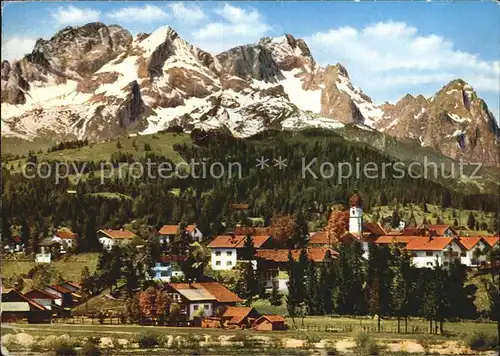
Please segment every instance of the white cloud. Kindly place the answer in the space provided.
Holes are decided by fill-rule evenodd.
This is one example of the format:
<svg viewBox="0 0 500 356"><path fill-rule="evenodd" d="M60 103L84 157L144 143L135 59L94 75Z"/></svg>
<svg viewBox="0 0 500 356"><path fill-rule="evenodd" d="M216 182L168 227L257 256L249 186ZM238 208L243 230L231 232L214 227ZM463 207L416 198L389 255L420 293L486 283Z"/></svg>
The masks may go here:
<svg viewBox="0 0 500 356"><path fill-rule="evenodd" d="M10 61L22 58L25 54L30 53L33 49L36 42L36 38L24 37L11 37L2 41L2 50L1 52L2 60L8 60Z"/></svg>
<svg viewBox="0 0 500 356"><path fill-rule="evenodd" d="M438 91L447 81L457 78L461 78L470 83L477 91L499 93L499 62L481 59L478 55L458 50L452 42L434 34L426 35L420 34L416 28L403 22L386 21L369 25L362 29L344 27L316 33L305 39L319 62L325 64L340 62L347 67L355 85L359 86L378 101L382 101L387 92L381 89L401 90L402 95L420 85L433 85Z"/></svg>
<svg viewBox="0 0 500 356"><path fill-rule="evenodd" d="M163 9L154 5L147 4L142 7L130 7L122 8L113 12L109 13L107 16L116 20L126 22L133 22L140 21L138 22L157 21L167 19L170 15Z"/></svg>
<svg viewBox="0 0 500 356"><path fill-rule="evenodd" d="M193 42L198 46L214 53L229 49L235 46L246 44L258 40L272 29L270 25L266 23L261 14L256 9L246 9L234 6L227 3L222 7L215 10L215 12L221 19L218 21L213 21L196 30L192 34Z"/></svg>
<svg viewBox="0 0 500 356"><path fill-rule="evenodd" d="M100 16L100 11L88 8L81 8L70 5L66 7L60 7L54 12L50 14L55 21L58 25L72 25L98 21Z"/></svg>
<svg viewBox="0 0 500 356"><path fill-rule="evenodd" d="M173 3L169 5L173 16L177 21L182 22L193 24L198 23L206 18L205 14L201 8L197 6L185 6L185 4L181 2L177 3Z"/></svg>

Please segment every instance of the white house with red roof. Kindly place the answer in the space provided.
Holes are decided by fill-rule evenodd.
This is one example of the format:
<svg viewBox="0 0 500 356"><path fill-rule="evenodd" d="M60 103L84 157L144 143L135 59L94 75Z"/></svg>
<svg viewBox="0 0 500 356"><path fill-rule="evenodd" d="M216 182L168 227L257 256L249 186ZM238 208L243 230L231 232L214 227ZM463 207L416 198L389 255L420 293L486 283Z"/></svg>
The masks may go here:
<svg viewBox="0 0 500 356"><path fill-rule="evenodd" d="M241 251L244 247L247 236L243 235L219 235L207 246L211 252L211 265L213 270L229 270L236 266L238 259L242 260L241 252L239 256L237 251ZM256 249L263 248L272 238L268 235L263 236L252 236L253 244Z"/></svg>
<svg viewBox="0 0 500 356"><path fill-rule="evenodd" d="M164 225L160 228L158 232L159 240L161 243L165 243L167 244L173 241L179 230L180 226L179 224L177 225ZM200 243L203 239L203 234L197 226L196 224L192 224L185 227L185 233L187 233L193 243L195 241Z"/></svg>
<svg viewBox="0 0 500 356"><path fill-rule="evenodd" d="M61 244L61 253L65 253L68 250L76 246L76 243L78 236L77 234L68 229L59 229L54 235L52 239L55 242L57 242Z"/></svg>
<svg viewBox="0 0 500 356"><path fill-rule="evenodd" d="M459 240L464 248L464 250L461 255L461 263L469 267L478 266L482 263L486 262L487 258L486 254L489 246L485 240L481 237L460 237Z"/></svg>
<svg viewBox="0 0 500 356"><path fill-rule="evenodd" d="M97 236L99 241L102 245L103 249L110 250L116 245L120 246L128 243L137 237L134 233L125 229L114 230L112 229L102 229L97 232Z"/></svg>

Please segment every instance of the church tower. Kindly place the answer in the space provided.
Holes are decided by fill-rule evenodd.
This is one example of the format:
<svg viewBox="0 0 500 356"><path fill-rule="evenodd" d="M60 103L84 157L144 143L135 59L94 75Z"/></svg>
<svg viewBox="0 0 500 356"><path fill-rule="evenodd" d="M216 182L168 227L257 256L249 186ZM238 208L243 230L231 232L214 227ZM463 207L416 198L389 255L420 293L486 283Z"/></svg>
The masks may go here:
<svg viewBox="0 0 500 356"><path fill-rule="evenodd" d="M359 195L355 193L350 199L350 207L349 211L350 215L349 222L349 232L354 235L361 235L362 231L363 222L362 201Z"/></svg>

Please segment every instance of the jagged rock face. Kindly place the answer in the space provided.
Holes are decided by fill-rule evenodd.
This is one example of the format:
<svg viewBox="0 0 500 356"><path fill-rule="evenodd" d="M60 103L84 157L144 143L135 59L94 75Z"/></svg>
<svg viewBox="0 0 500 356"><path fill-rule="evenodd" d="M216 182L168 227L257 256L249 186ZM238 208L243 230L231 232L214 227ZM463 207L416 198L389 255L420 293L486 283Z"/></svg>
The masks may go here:
<svg viewBox="0 0 500 356"><path fill-rule="evenodd" d="M488 165L499 165L499 151L498 140L500 136L496 122L483 100L479 98L472 88L462 80L454 80L446 85L431 98L427 100L421 96L415 98L410 95L406 96L395 105L384 105L384 118L377 123L377 128L401 140L418 139L422 146L431 147L454 159L460 159L466 162L481 162Z"/></svg>
<svg viewBox="0 0 500 356"><path fill-rule="evenodd" d="M290 34L285 34L283 37L273 38L266 37L260 40L259 44L269 49L272 53L273 58L281 70L288 71L299 68L303 68L307 66L309 71L315 66L315 62L307 45L303 39L297 39Z"/></svg>
<svg viewBox="0 0 500 356"><path fill-rule="evenodd" d="M361 113L350 96L338 88L337 84L339 81L340 76L346 76L347 74L341 66L328 66L324 72L324 88L321 94L321 114L338 120L344 123L363 123L363 117Z"/></svg>
<svg viewBox="0 0 500 356"><path fill-rule="evenodd" d="M3 61L1 65L1 102L12 104L23 104L27 101L24 94L24 91L29 90L29 85L23 77L22 78L21 69L19 63L14 63L12 68L8 61Z"/></svg>
<svg viewBox="0 0 500 356"><path fill-rule="evenodd" d="M426 126L423 124L426 123L429 112L429 102L421 95L414 97L408 94L394 105L390 104L381 105L384 112L383 118L376 123L375 127L392 136L402 139L413 139L417 140L422 137Z"/></svg>
<svg viewBox="0 0 500 356"><path fill-rule="evenodd" d="M271 53L267 48L258 44L256 45L247 45L234 48L217 55L216 58L221 67L221 72L227 73L230 75L236 76L243 79L254 79L260 81L269 82L273 83L284 78L277 63L275 62Z"/></svg>
<svg viewBox="0 0 500 356"><path fill-rule="evenodd" d="M97 22L78 27L68 27L58 32L49 40L38 39L32 52L26 57L28 61L50 69L59 74L66 74L67 76L82 77L92 74L104 64L129 48L132 42L132 35L126 30L117 25L107 26L102 23Z"/></svg>

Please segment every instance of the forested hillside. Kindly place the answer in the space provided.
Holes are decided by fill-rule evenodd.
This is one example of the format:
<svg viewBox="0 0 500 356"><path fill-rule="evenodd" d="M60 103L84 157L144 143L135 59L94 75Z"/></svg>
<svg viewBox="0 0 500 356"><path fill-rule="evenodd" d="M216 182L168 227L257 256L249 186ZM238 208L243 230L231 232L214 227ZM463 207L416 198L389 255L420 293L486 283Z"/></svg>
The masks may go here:
<svg viewBox="0 0 500 356"><path fill-rule="evenodd" d="M302 210L309 221L326 221L329 207L338 203L344 204L355 189L364 197L364 210L369 213L371 207L392 204L434 204L450 208L495 211L497 204L493 195L485 193L465 194L454 179L416 179L406 176L400 179L393 177L394 170L388 167L385 177L371 178L354 176L339 180L338 169L324 178L302 173L304 162L317 159L309 168L319 176L321 162L330 162L335 169L340 162L360 163L375 162L378 166L393 160L366 144L348 141L334 132L313 130L298 132L267 131L249 139L238 139L223 133L209 134L196 130L191 134L192 142L187 134L160 133L152 137L124 138L105 143L106 150L98 143L93 147L99 150L98 159L89 146L75 147L71 144L55 147L51 153L38 154L31 152L29 157L3 162L2 179L3 202L2 206L3 226L3 237L7 239L11 234L9 227L14 226L27 244L31 246L52 227L63 225L70 227L87 240L88 247L96 246L95 231L99 228L117 228L132 221L156 228L163 224L185 221L189 223L197 222L206 234L217 233L239 222L251 224L249 217L260 217L266 225L273 214L294 214ZM222 178L196 178L189 174L186 178L173 177L168 179L146 177L135 178L126 173L119 177L101 180L100 163L105 161L106 152L112 165L153 162L204 161L208 166L216 161L226 167L235 162L241 163L241 178L234 169L230 178L228 170ZM53 177L28 179L19 174L21 163L25 160L39 163L47 161L53 166L59 161L68 161L83 169L84 176L76 186L74 177L65 178L56 183ZM248 203L249 210L233 212L229 205L235 203ZM264 170L256 166L261 156L269 160ZM274 167L276 158L286 161L286 167ZM68 194L74 188L79 194Z"/></svg>

